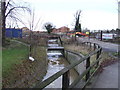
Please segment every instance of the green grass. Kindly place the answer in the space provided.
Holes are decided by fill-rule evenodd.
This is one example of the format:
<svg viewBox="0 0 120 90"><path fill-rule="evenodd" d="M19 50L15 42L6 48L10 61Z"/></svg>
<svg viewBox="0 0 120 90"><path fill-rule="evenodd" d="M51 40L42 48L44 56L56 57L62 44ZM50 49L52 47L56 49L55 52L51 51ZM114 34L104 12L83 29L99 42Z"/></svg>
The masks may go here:
<svg viewBox="0 0 120 90"><path fill-rule="evenodd" d="M32 57L34 57L35 61L33 62L29 60L28 59L29 49L28 47L15 42L16 41L12 41L10 45L8 47L4 47L3 50L3 63L2 61L3 65L2 67L3 71L3 75L2 82L3 87L7 88L10 87L8 88L15 87L20 88L24 88L28 87L27 88L32 86L38 82L42 81L42 80L46 73L46 64L47 66L46 59L46 47L40 46L33 46L32 49ZM27 82L29 83L24 83Z"/></svg>
<svg viewBox="0 0 120 90"><path fill-rule="evenodd" d="M11 44L7 47L3 49L2 54L2 71L3 77L6 77L8 74L9 76L9 74L12 70L13 68L14 70L14 66L17 64L21 64L23 60L26 60L28 56L28 51L29 53L28 48L29 47L19 44L20 43L11 42Z"/></svg>
<svg viewBox="0 0 120 90"><path fill-rule="evenodd" d="M111 54L114 56L119 56L120 54L120 52L116 52Z"/></svg>

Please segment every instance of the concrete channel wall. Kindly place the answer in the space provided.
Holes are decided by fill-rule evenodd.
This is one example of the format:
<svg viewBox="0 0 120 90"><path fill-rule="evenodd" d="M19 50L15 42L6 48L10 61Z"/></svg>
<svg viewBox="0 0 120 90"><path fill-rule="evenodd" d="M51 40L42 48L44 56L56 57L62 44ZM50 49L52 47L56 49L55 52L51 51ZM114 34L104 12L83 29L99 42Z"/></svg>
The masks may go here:
<svg viewBox="0 0 120 90"><path fill-rule="evenodd" d="M65 51L65 56L68 62L71 64L79 60L83 57L84 57L81 53L81 56L76 55L70 52ZM86 71L86 62L85 61L81 63L75 67L75 70L80 74L82 74L85 69Z"/></svg>

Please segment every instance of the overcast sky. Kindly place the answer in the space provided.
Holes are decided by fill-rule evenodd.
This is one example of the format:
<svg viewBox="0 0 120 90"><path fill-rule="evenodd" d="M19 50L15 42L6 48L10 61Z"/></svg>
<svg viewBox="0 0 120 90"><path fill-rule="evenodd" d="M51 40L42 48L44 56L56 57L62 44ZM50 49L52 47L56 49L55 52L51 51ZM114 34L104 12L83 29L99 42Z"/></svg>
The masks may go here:
<svg viewBox="0 0 120 90"><path fill-rule="evenodd" d="M49 22L53 23L56 27L57 28L64 26L68 26L70 28L74 28L74 14L75 14L77 10L82 10L80 20L81 26L82 24L82 29L87 28L91 30L97 30L116 29L118 26L118 15L117 8L118 10L117 0L24 0L22 1L29 2L35 10L36 18L36 22L38 18L41 17L41 21L40 19L41 24L37 30L42 30L42 25L47 22Z"/></svg>

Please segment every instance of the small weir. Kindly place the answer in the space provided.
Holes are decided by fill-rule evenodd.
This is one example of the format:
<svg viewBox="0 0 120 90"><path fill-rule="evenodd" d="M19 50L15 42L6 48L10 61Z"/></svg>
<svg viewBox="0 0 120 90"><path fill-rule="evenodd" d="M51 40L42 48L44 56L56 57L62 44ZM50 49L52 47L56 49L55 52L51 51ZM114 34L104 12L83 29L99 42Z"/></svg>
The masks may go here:
<svg viewBox="0 0 120 90"><path fill-rule="evenodd" d="M47 73L46 74L43 79L43 82L45 80L54 74L61 70L68 65L69 65L68 61L65 59L63 54L62 50L58 50L61 49L63 49L63 47L61 47L61 43L60 45L58 40L60 39L51 39L49 40L48 41L48 49L49 49L47 53L48 61ZM54 81L49 85L45 88L62 88L62 76L60 77ZM71 69L70 72L70 84L78 77L78 73L73 69ZM56 50L54 49L57 48Z"/></svg>

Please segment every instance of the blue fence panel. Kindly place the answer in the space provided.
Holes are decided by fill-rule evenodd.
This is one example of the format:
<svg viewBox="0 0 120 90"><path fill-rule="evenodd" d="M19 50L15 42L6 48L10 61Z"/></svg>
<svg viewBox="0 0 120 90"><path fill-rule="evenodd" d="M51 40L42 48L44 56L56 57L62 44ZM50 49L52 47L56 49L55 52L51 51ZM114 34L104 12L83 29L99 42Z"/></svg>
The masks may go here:
<svg viewBox="0 0 120 90"><path fill-rule="evenodd" d="M5 36L6 34L6 37L12 38L12 31L10 29L6 29Z"/></svg>
<svg viewBox="0 0 120 90"><path fill-rule="evenodd" d="M10 28L6 29L6 37L11 38L22 38L22 30L20 29L15 29Z"/></svg>

